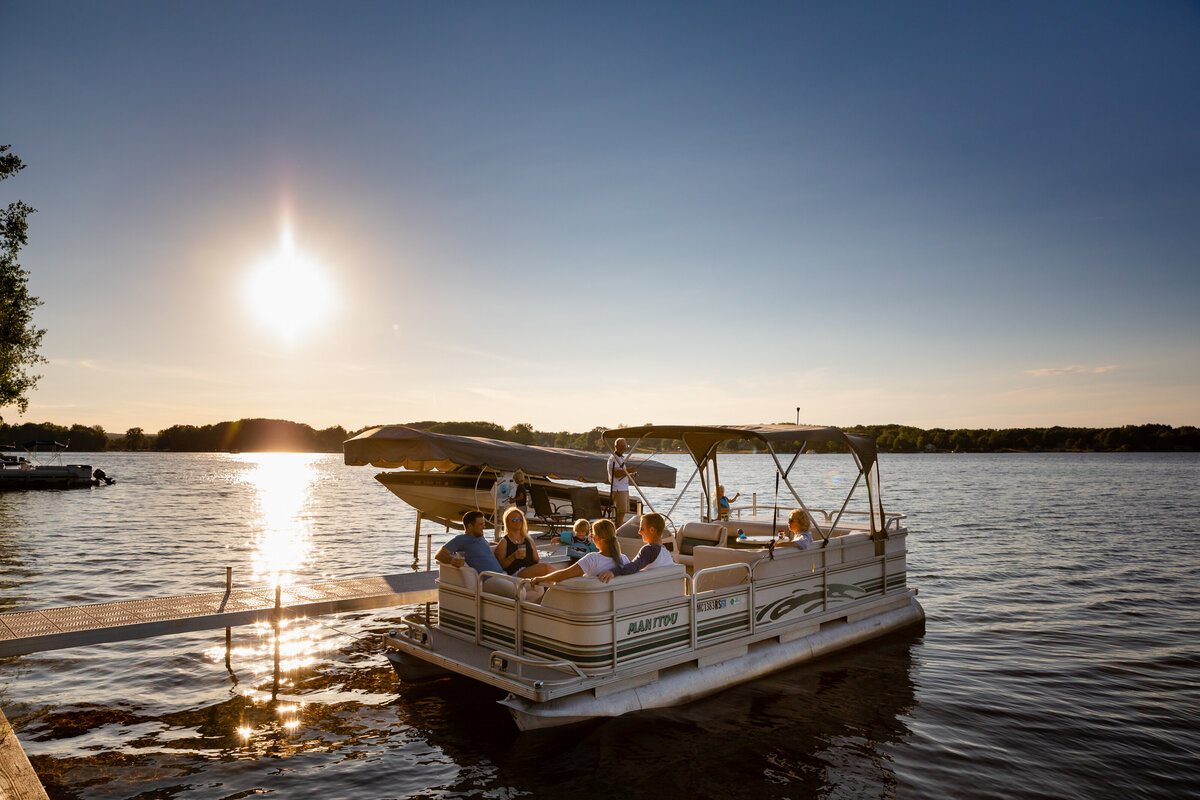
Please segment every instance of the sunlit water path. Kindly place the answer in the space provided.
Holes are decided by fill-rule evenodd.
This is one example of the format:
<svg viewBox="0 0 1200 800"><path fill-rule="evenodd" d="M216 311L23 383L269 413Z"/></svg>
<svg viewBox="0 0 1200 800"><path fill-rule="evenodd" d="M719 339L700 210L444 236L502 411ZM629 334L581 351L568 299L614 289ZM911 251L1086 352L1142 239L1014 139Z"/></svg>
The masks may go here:
<svg viewBox="0 0 1200 800"><path fill-rule="evenodd" d="M885 507L910 514L909 577L928 613L927 628L739 687L688 706L593 723L553 733L518 735L490 691L456 679L400 687L369 635L393 627L400 609L292 622L276 641L270 627L234 628L230 649L219 631L67 650L0 660L0 701L53 798L233 798L265 790L281 797L810 797L1182 797L1200 787L1200 457L1194 454L884 455L882 462ZM0 494L0 609L13 610L221 590L230 565L238 586L340 579L401 571L412 562L413 512L373 480L374 470L344 467L337 456L265 455L78 454L119 478L118 485L93 490ZM722 479L729 489L767 501L775 491L761 455L723 459ZM799 475L828 504L852 472L833 457L811 456L797 463Z"/></svg>

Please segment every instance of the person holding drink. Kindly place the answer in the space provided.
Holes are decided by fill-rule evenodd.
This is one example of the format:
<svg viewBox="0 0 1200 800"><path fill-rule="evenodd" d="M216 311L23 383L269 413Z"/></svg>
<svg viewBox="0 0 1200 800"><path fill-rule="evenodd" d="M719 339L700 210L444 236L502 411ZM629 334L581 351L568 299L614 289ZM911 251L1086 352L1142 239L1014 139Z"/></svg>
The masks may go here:
<svg viewBox="0 0 1200 800"><path fill-rule="evenodd" d="M435 560L440 563L460 567L465 564L477 572L504 572L490 546L484 537L485 529L485 517L481 511L468 511L462 518L464 532L452 538L436 553Z"/></svg>
<svg viewBox="0 0 1200 800"><path fill-rule="evenodd" d="M495 546L495 556L502 570L508 574L524 578L531 578L552 572L554 568L540 561L534 542L530 536L524 514L515 506L507 509L502 516L504 535Z"/></svg>

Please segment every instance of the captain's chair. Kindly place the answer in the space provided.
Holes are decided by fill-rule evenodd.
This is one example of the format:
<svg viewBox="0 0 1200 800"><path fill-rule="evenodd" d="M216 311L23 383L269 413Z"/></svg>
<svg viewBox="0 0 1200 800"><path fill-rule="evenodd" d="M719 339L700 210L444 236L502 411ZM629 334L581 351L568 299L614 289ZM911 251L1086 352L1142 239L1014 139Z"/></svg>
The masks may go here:
<svg viewBox="0 0 1200 800"><path fill-rule="evenodd" d="M693 548L697 546L712 546L721 547L725 546L727 537L727 527L717 523L688 522L683 525L679 532L677 551L675 557L677 562L691 567L693 563Z"/></svg>

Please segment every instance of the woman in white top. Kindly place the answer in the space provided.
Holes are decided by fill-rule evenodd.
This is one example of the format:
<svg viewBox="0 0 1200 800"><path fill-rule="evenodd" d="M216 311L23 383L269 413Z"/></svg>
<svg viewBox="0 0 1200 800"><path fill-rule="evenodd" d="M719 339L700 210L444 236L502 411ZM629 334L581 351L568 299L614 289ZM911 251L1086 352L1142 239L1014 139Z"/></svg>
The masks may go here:
<svg viewBox="0 0 1200 800"><path fill-rule="evenodd" d="M547 583L554 583L574 577L597 575L602 572L611 570L619 564L628 564L628 559L621 554L616 539L616 527L611 520L601 519L594 524L592 534L599 551L586 554L570 567L533 578L531 582L535 585Z"/></svg>

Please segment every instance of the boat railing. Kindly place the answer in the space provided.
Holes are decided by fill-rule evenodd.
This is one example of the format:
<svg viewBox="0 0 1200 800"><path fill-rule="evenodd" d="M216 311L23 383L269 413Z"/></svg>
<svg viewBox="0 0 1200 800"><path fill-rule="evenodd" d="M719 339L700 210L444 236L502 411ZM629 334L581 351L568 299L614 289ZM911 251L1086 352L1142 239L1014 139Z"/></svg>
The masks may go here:
<svg viewBox="0 0 1200 800"><path fill-rule="evenodd" d="M574 662L563 660L553 660L541 659L501 650L493 650L489 656L489 671L525 683L536 690L572 682L589 677ZM524 674L524 667L553 670L565 673L568 677L555 681L548 681L543 678L535 679ZM518 667L515 673L509 670L509 663L515 663Z"/></svg>
<svg viewBox="0 0 1200 800"><path fill-rule="evenodd" d="M427 650L432 650L433 633L423 614L411 614L403 617L401 621L404 628L400 633L405 639L415 645Z"/></svg>
<svg viewBox="0 0 1200 800"><path fill-rule="evenodd" d="M794 505L783 506L765 505L759 505L755 499L751 504L734 506L730 510L732 518L741 519L744 512L749 512L750 516L757 517L759 513L773 513L777 511L782 515L790 512L795 509ZM894 529L900 525L900 520L906 518L906 514L900 513L885 513L885 530ZM807 508L808 512L815 517L819 515L824 523L831 523L838 513L816 508ZM870 511L848 510L842 512L842 516L869 517ZM781 517L782 521L786 522L786 517Z"/></svg>
<svg viewBox="0 0 1200 800"><path fill-rule="evenodd" d="M724 571L730 571L745 568L748 580L752 580L752 572L750 568L750 564L742 562L737 562L703 569L688 578L689 586L688 593L693 596L697 593L703 591L711 591L700 588L700 579L704 577Z"/></svg>
<svg viewBox="0 0 1200 800"><path fill-rule="evenodd" d="M755 629L754 567L753 563L737 562L703 569L688 578L686 585L691 604L690 623L690 634L691 646L694 650L699 645L698 616L698 595L702 593L725 593L730 595L747 592L747 606L750 610L748 625L748 633L753 634ZM745 583L731 587L722 587L706 590L700 588L701 578L723 572L744 570L746 574Z"/></svg>
<svg viewBox="0 0 1200 800"><path fill-rule="evenodd" d="M481 571L475 584L474 600L475 622L475 642L478 646L483 643L482 632L483 608L483 588L488 580L499 580L512 585L516 611L514 637L516 655L522 655L522 611L521 603L524 599L525 591L531 584L529 580L494 571Z"/></svg>

